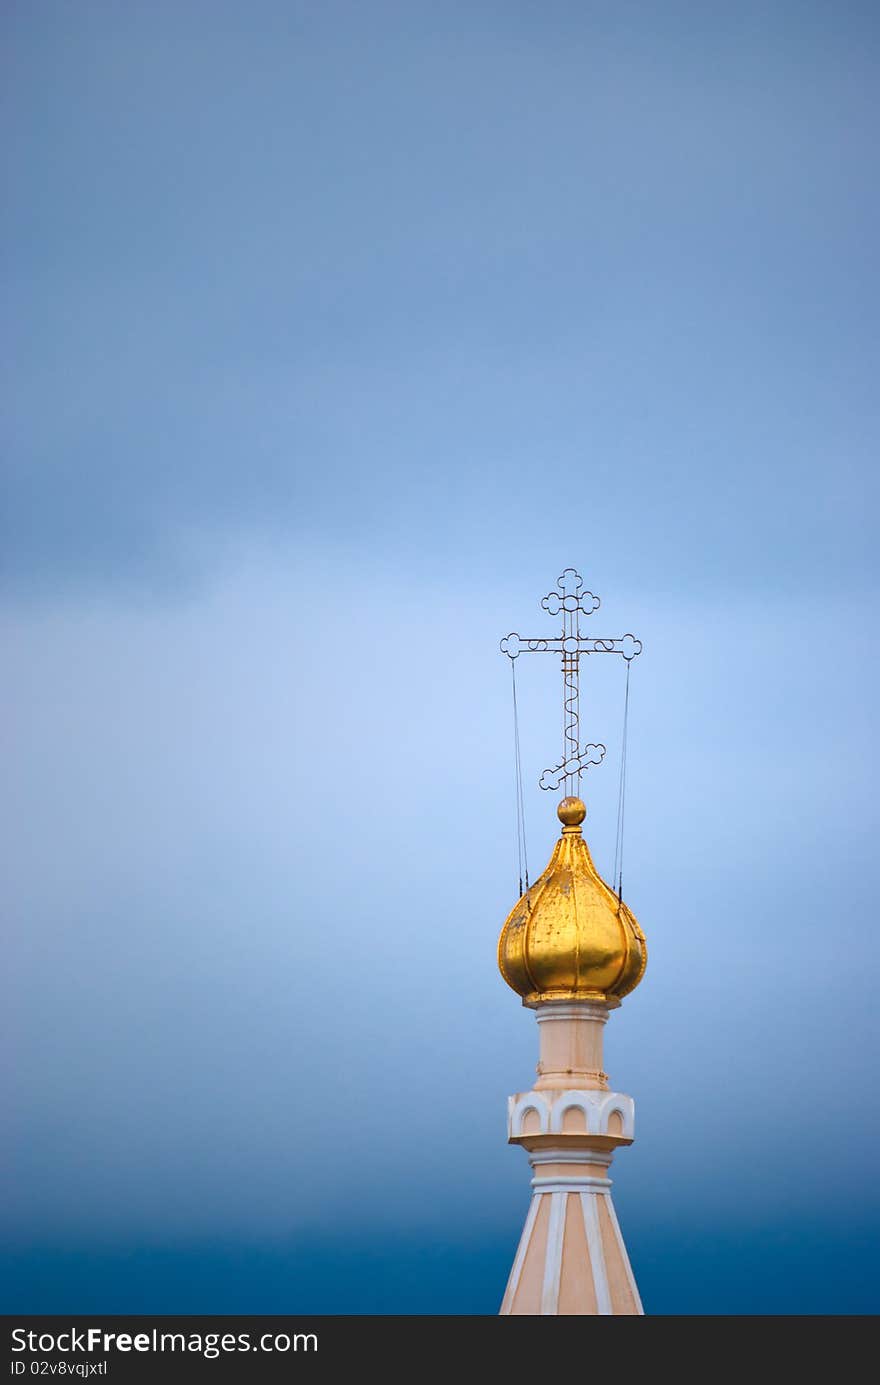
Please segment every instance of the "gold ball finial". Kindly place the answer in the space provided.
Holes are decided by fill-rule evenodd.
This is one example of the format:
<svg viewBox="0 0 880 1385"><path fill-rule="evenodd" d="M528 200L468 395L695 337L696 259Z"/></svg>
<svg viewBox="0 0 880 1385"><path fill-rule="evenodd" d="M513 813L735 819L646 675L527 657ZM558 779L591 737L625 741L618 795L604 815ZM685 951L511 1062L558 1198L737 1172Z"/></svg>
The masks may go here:
<svg viewBox="0 0 880 1385"><path fill-rule="evenodd" d="M564 827L579 827L586 817L586 807L583 801L578 797L567 797L558 804L557 815Z"/></svg>

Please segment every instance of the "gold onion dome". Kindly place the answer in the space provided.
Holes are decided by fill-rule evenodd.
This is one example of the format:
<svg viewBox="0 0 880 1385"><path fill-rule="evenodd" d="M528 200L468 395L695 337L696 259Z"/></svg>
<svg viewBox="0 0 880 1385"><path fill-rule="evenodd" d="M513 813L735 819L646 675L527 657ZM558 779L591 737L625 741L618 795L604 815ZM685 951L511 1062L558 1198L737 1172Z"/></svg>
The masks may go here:
<svg viewBox="0 0 880 1385"><path fill-rule="evenodd" d="M498 943L498 966L505 981L530 1007L549 1000L591 1000L613 1002L632 991L643 978L647 960L646 941L638 923L629 909L599 876L580 828L587 811L581 798L567 797L558 805L557 814L564 827L546 869L515 905L504 925Z"/></svg>

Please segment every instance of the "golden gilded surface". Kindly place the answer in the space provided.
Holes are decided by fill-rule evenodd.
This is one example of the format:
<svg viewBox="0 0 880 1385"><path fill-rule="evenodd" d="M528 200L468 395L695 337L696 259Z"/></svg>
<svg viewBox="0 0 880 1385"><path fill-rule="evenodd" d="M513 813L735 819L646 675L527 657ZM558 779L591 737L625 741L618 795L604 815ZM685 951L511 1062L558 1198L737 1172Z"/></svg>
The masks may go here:
<svg viewBox="0 0 880 1385"><path fill-rule="evenodd" d="M509 914L498 941L498 964L503 978L523 999L524 1004L532 1006L551 1000L612 1000L630 993L643 977L647 958L645 938L634 915L599 876L580 828L587 811L580 798L565 798L556 809L564 828L546 869Z"/></svg>

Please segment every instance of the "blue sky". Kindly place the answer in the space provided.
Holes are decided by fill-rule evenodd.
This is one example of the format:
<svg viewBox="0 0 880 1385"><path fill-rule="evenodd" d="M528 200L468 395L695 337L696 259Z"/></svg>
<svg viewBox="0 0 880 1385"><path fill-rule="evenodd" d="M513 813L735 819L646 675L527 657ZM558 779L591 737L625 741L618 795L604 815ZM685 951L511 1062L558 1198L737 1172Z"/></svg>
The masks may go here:
<svg viewBox="0 0 880 1385"><path fill-rule="evenodd" d="M525 1210L528 1165L505 1145L505 1097L531 1081L537 1028L495 972L494 941L516 893L509 671L496 643L509 630L553 633L538 601L570 563L602 598L593 633L635 631L646 647L633 669L625 877L650 947L646 981L608 1024L606 1068L637 1101L637 1143L614 1164L617 1206L649 1312L876 1311L876 960L864 943L877 882L874 774L877 391L877 16L870 5L178 4L6 7L3 630L7 659L4 911L11 924L9 1306L17 1311L496 1311ZM559 749L558 673L538 656L520 669L530 865L543 867L556 833L552 802L534 786ZM612 861L623 670L589 666L581 701L586 736L610 747L586 784L588 841L606 873Z"/></svg>

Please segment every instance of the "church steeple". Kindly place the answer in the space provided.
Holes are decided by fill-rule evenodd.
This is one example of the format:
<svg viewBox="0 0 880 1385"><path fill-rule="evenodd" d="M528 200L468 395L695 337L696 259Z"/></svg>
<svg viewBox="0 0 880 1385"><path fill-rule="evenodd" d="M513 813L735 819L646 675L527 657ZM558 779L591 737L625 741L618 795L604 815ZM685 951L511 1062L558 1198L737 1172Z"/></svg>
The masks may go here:
<svg viewBox="0 0 880 1385"><path fill-rule="evenodd" d="M500 1311L504 1315L630 1315L644 1312L612 1202L608 1172L616 1148L633 1143L634 1111L632 1098L609 1089L603 1058L603 1030L609 1014L642 981L647 961L645 938L632 912L598 874L580 828L587 811L581 799L570 793L557 806L562 832L545 871L524 893L507 918L498 942L498 965L504 979L537 1014L541 1055L533 1089L509 1097L508 1140L526 1149L533 1170L531 1203ZM598 746L579 746L576 718L566 725L566 752L554 775L555 783L576 784ZM603 652L623 652L620 641L585 641L564 631L561 646L567 710L571 695L573 654L575 687L578 655L589 642ZM573 599L599 603L577 583ZM631 635L624 638L638 648L623 653L628 662L642 647ZM512 658L511 643L519 637L508 636L501 646ZM567 652L566 641L573 638L578 644ZM559 583L565 601L564 574Z"/></svg>

